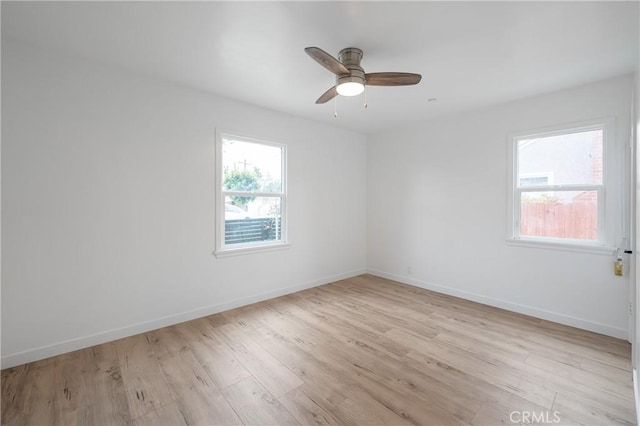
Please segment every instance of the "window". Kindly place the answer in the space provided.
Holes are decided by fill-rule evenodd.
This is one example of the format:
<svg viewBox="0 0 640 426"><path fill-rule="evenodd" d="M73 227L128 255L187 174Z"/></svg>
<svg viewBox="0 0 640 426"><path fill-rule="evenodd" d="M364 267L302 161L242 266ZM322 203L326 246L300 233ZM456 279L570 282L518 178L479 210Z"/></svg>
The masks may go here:
<svg viewBox="0 0 640 426"><path fill-rule="evenodd" d="M605 151L610 127L609 119L540 133L518 135L511 138L510 144L512 167L512 202L510 206L510 232L512 241L564 245L603 247L609 243L605 230Z"/></svg>
<svg viewBox="0 0 640 426"><path fill-rule="evenodd" d="M216 255L235 254L265 249L282 248L286 246L286 147L282 145L226 134L219 134L217 142L217 164L218 168L217 197L217 240Z"/></svg>

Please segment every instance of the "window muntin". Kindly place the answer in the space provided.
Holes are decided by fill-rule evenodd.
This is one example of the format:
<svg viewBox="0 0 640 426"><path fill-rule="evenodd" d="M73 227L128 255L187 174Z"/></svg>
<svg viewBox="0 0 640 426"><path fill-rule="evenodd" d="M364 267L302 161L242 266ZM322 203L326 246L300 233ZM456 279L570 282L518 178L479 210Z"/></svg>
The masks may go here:
<svg viewBox="0 0 640 426"><path fill-rule="evenodd" d="M522 176L522 175L518 178L520 187L535 186L546 185L550 184L550 180L549 176L544 175Z"/></svg>
<svg viewBox="0 0 640 426"><path fill-rule="evenodd" d="M604 162L606 122L539 134L516 136L513 140L513 238L517 240L605 246L604 221L605 189L604 182Z"/></svg>
<svg viewBox="0 0 640 426"><path fill-rule="evenodd" d="M286 146L227 134L220 134L217 144L219 173L218 192L217 245L216 254L227 252L237 252L284 245L286 241L285 213L286 207Z"/></svg>

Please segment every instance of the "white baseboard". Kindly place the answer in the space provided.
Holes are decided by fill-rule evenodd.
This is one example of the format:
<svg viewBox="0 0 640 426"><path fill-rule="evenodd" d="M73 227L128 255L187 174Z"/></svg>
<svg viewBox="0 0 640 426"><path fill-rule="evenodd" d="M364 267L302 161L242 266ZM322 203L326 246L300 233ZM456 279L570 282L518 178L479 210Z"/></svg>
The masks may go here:
<svg viewBox="0 0 640 426"><path fill-rule="evenodd" d="M305 282L300 284L257 294L169 316L91 335L81 337L8 355L1 359L1 369L8 368L100 344L187 321L255 303L292 293L360 275L366 273L366 269L359 269Z"/></svg>
<svg viewBox="0 0 640 426"><path fill-rule="evenodd" d="M384 272L378 270L368 269L367 272L372 275L400 282L409 285L453 296L491 306L566 325L609 336L627 340L629 338L627 329L612 326L541 309L481 295L449 287L422 281L409 277Z"/></svg>

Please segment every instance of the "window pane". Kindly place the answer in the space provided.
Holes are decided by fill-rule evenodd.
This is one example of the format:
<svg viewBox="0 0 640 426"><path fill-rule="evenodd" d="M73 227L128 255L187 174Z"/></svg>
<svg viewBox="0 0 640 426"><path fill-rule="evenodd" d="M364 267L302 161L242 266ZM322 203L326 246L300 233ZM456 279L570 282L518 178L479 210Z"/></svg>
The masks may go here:
<svg viewBox="0 0 640 426"><path fill-rule="evenodd" d="M223 186L224 190L233 191L260 192L282 192L282 148L263 144L229 139L224 139L222 150L224 179Z"/></svg>
<svg viewBox="0 0 640 426"><path fill-rule="evenodd" d="M522 192L521 197L521 207L520 236L527 236L561 238L597 241L597 225L598 219L597 214L598 208L597 191L549 191L547 192Z"/></svg>
<svg viewBox="0 0 640 426"><path fill-rule="evenodd" d="M518 157L518 182L521 187L540 185L540 181L547 180L546 184L554 185L571 184L602 184L602 176L603 134L602 129L533 139L519 140L517 145Z"/></svg>
<svg viewBox="0 0 640 426"><path fill-rule="evenodd" d="M228 196L225 199L225 245L234 244L264 241L281 241L281 201L280 197L250 197Z"/></svg>

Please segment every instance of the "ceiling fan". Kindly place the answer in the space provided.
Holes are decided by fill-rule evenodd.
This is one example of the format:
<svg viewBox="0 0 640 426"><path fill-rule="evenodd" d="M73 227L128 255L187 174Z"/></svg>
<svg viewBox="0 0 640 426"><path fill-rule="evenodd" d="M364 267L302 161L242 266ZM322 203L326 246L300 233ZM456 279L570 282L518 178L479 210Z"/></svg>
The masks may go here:
<svg viewBox="0 0 640 426"><path fill-rule="evenodd" d="M353 47L345 48L340 51L337 59L321 49L317 47L306 47L305 52L320 64L336 75L336 82L335 86L329 89L316 100L316 104L322 104L332 99L338 95L347 96L355 96L361 94L364 90L365 85L372 86L393 86L414 85L419 83L422 75L412 73L392 72L365 73L360 64L364 52L361 49Z"/></svg>

